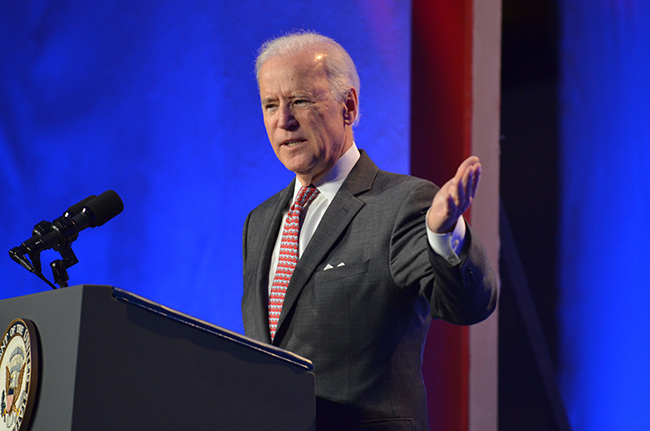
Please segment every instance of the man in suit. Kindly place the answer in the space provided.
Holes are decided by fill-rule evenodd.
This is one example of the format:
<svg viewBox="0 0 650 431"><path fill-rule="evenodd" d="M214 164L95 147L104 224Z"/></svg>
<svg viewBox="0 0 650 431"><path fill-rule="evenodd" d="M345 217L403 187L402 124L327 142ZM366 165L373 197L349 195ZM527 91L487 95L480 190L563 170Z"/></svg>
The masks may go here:
<svg viewBox="0 0 650 431"><path fill-rule="evenodd" d="M454 178L439 188L427 181L380 170L354 142L352 129L359 117L359 79L353 62L340 44L314 33L296 33L270 41L261 48L256 67L265 126L276 157L297 176L291 184L252 211L245 222L243 240L244 264L244 288L242 307L246 335L302 355L313 362L316 380L318 430L428 430L425 391L421 374L422 351L431 317L459 324L472 324L487 318L496 306L497 284L481 244L462 216L474 197L482 168L477 157L470 157L461 164ZM295 258L287 275L285 263L290 235L284 226L296 221L300 227ZM302 187L315 186L315 196L296 216L292 202L303 200ZM283 272L288 286L277 288Z"/></svg>

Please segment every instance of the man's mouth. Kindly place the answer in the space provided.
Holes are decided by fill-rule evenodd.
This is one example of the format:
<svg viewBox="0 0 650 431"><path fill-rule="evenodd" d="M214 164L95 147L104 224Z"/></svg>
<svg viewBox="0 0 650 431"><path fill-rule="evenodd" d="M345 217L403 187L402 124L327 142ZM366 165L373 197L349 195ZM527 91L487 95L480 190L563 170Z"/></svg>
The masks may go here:
<svg viewBox="0 0 650 431"><path fill-rule="evenodd" d="M282 145L284 146L291 147L295 147L306 141L303 139L290 139L292 140L287 140L282 142Z"/></svg>

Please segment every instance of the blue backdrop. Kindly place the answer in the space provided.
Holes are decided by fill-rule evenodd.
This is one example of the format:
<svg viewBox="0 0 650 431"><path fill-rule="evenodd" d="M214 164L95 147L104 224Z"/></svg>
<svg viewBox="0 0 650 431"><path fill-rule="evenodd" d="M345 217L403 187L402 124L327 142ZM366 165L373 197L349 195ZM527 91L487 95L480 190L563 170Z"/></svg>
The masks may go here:
<svg viewBox="0 0 650 431"><path fill-rule="evenodd" d="M407 173L408 169L409 121L410 7L409 1L342 0L325 2L314 0L283 4L260 1L188 1L110 2L5 0L0 3L0 248L1 299L50 289L47 285L9 259L7 251L31 236L33 225L42 220L50 221L84 197L113 188L124 199L125 211L101 228L84 230L73 246L80 263L69 269L70 284L108 284L123 288L173 308L241 333L241 230L247 212L288 183L292 177L276 159L265 136L253 68L255 53L264 40L294 29L313 29L336 39L346 47L357 63L362 81L361 100L362 118L355 137L360 148L366 148L381 168ZM48 263L58 256L52 251L43 254L45 276L52 278Z"/></svg>
<svg viewBox="0 0 650 431"><path fill-rule="evenodd" d="M561 118L562 204L559 264L562 297L559 312L561 335L560 355L561 359L560 382L571 422L576 431L650 430L650 342L647 337L650 330L650 293L647 271L650 260L650 180L647 172L650 165L650 4L646 1L623 1L562 0L561 5Z"/></svg>

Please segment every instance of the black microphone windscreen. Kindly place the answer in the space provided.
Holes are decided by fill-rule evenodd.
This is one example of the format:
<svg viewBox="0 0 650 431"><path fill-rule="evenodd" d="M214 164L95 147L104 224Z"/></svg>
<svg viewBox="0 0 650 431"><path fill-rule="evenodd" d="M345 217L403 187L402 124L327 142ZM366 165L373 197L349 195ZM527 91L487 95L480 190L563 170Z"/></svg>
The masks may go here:
<svg viewBox="0 0 650 431"><path fill-rule="evenodd" d="M124 207L121 199L117 193L112 190L108 190L85 204L85 207L90 210L93 216L93 223L92 227L100 226L117 215L121 213Z"/></svg>

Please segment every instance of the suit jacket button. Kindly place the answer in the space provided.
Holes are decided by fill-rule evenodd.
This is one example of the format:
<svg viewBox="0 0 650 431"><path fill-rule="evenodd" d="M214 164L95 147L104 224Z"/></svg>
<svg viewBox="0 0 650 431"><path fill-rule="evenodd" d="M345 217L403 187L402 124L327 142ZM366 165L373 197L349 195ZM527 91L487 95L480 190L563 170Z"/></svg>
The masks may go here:
<svg viewBox="0 0 650 431"><path fill-rule="evenodd" d="M464 273L465 284L468 285L472 285L476 282L475 281L472 269L471 268L467 268Z"/></svg>

